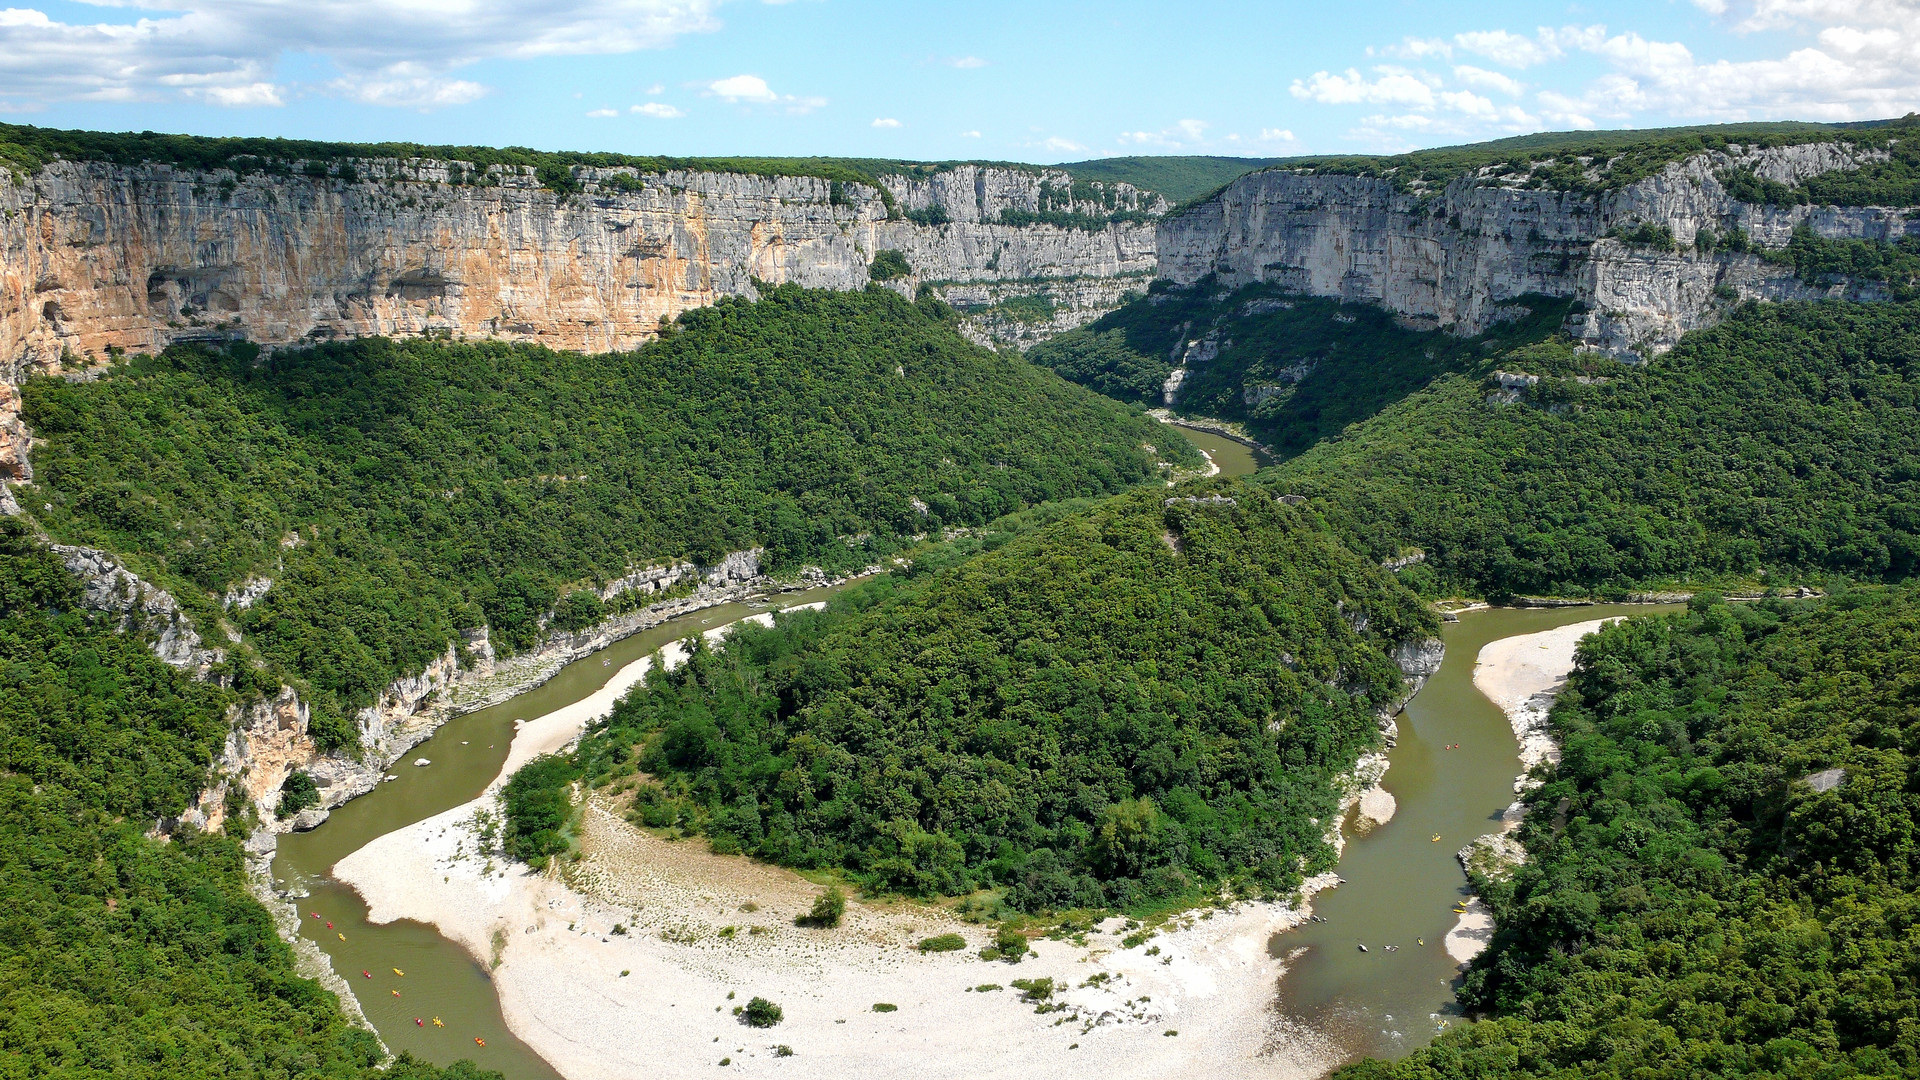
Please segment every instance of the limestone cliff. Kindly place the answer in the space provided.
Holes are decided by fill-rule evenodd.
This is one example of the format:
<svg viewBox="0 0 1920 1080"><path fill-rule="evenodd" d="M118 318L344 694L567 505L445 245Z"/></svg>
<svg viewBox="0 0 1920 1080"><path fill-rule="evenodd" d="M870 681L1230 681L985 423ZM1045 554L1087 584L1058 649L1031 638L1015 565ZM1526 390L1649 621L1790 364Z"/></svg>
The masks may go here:
<svg viewBox="0 0 1920 1080"><path fill-rule="evenodd" d="M1736 169L1788 185L1824 171L1855 168L1883 153L1830 142L1763 149L1734 147L1677 161L1651 177L1617 190L1592 195L1528 187L1526 178L1483 170L1434 192L1399 191L1391 179L1277 170L1246 175L1206 202L1161 220L1157 235L1157 276L1188 285L1214 273L1225 287L1267 281L1303 293L1376 303L1406 317L1410 324L1472 334L1516 313L1514 301L1528 294L1576 298L1586 309L1569 328L1591 346L1622 356L1661 353L1689 329L1712 324L1728 306L1748 298L1783 300L1833 296L1868 299L1881 295L1872 282L1813 287L1798 280L1791 269L1752 254L1696 253L1697 233L1743 231L1761 248L1780 248L1802 222L1820 236L1886 240L1920 233L1920 209L1774 206L1744 203L1729 194L1723 179ZM1650 225L1669 229L1678 250L1663 252L1608 237Z"/></svg>
<svg viewBox="0 0 1920 1080"><path fill-rule="evenodd" d="M836 289L864 288L874 253L891 248L904 252L913 271L903 288L985 286L1033 294L1055 281L1076 283L1061 294L1083 322L1117 300L1120 288L1088 290L1083 283L1149 274L1153 264L1152 223L1135 219L1092 228L1041 222L1000 224L1004 212L1074 214L1084 224L1119 211L1142 217L1165 211L1164 201L1121 184L1074 186L1065 172L965 166L919 178L885 177L889 190L810 177L579 167L577 194L543 188L530 169L498 166L477 174L454 162L414 159L353 161L350 179L306 175L301 162L288 175L60 161L23 179L0 169L0 381L121 350L153 350L179 340L237 337L274 345L363 335L435 332L538 342L560 348L606 350L636 346L655 334L661 319L727 295L753 295L755 280ZM974 333L989 339L988 319Z"/></svg>

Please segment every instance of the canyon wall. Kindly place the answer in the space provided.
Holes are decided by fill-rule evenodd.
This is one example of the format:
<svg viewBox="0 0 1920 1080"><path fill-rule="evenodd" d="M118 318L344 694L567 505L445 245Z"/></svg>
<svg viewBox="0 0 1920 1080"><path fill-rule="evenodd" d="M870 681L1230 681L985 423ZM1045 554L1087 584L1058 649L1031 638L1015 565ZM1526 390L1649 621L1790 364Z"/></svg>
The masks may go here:
<svg viewBox="0 0 1920 1080"><path fill-rule="evenodd" d="M1213 274L1224 288L1262 281L1303 293L1379 304L1403 316L1409 325L1472 334L1518 312L1516 301L1530 293L1583 301L1568 329L1591 347L1628 358L1662 353L1688 330L1712 324L1725 309L1746 299L1875 298L1882 294L1870 281L1813 287L1799 280L1791 268L1753 254L1698 253L1694 243L1699 232L1745 231L1758 247L1781 248L1803 222L1821 237L1886 240L1920 234L1920 209L1755 206L1729 196L1721 177L1735 168L1788 185L1823 172L1857 167L1885 153L1828 143L1698 154L1617 191L1589 194L1533 188L1519 175L1500 178L1490 168L1433 192L1402 191L1390 179L1274 170L1243 176L1213 198L1159 222L1157 276L1188 285ZM1670 252L1609 237L1647 225L1668 228L1677 247Z"/></svg>
<svg viewBox="0 0 1920 1080"><path fill-rule="evenodd" d="M238 337L273 345L377 334L447 333L596 351L632 347L654 336L661 320L727 295L754 295L756 281L838 289L863 289L874 254L889 247L904 252L913 273L889 284L912 296L923 282L980 312L967 326L976 340L1018 340L1024 323L995 318L990 306L1011 297L1048 293L1058 281L1067 322L1088 320L1116 304L1127 280L1143 284L1155 264L1152 222L1131 220L1090 227L999 223L1003 211L1072 213L1087 221L1121 210L1157 215L1165 201L1123 185L1073 185L1066 172L961 166L922 177L886 176L887 190L809 177L579 167L576 194L548 190L529 169L500 166L473 173L453 161L356 160L339 176L309 176L300 162L286 175L62 161L24 177L0 170L0 380L127 351L155 350L175 341Z"/></svg>

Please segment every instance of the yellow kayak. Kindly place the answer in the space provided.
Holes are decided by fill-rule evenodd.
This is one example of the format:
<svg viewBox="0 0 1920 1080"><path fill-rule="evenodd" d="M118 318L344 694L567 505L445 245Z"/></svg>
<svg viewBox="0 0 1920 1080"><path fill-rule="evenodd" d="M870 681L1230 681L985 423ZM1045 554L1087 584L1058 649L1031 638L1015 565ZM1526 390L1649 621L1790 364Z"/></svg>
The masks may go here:
<svg viewBox="0 0 1920 1080"><path fill-rule="evenodd" d="M391 969L396 976L400 976L404 977L404 972L397 968Z"/></svg>
<svg viewBox="0 0 1920 1080"><path fill-rule="evenodd" d="M343 933L336 933L339 940L344 942L346 939Z"/></svg>
<svg viewBox="0 0 1920 1080"><path fill-rule="evenodd" d="M1431 842L1438 842L1442 839L1440 834L1433 834L1431 837Z"/></svg>

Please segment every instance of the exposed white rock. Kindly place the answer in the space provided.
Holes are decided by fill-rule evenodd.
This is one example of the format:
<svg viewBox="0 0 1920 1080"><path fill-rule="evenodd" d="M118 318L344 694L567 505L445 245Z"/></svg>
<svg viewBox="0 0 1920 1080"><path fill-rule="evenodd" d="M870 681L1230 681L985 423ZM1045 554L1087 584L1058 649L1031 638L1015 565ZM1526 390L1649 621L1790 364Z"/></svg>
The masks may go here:
<svg viewBox="0 0 1920 1080"><path fill-rule="evenodd" d="M83 602L89 609L120 614L120 630L154 635L153 651L161 660L201 677L225 656L222 649L203 647L202 640L170 594L133 574L108 552L83 547L56 545L52 548L83 585Z"/></svg>
<svg viewBox="0 0 1920 1080"><path fill-rule="evenodd" d="M1887 240L1920 234L1920 211L1915 208L1760 206L1729 197L1720 179L1729 170L1744 169L1789 183L1885 156L1834 142L1756 150L1732 149L1694 155L1626 188L1596 196L1482 184L1466 178L1427 198L1396 191L1387 179L1271 171L1241 177L1212 199L1161 220L1157 233L1158 275L1187 285L1213 274L1225 288L1264 281L1308 294L1376 303L1422 326L1472 334L1520 313L1514 300L1531 293L1581 300L1587 308L1568 327L1591 347L1629 359L1643 359L1669 349L1685 331L1711 325L1735 304L1745 299L1881 298L1884 290L1868 282L1809 287L1788 268L1749 254L1696 252L1698 233L1743 230L1761 247L1780 248L1803 223L1822 237ZM1680 250L1664 253L1608 239L1608 233L1644 225L1667 226Z"/></svg>
<svg viewBox="0 0 1920 1080"><path fill-rule="evenodd" d="M836 289L863 289L875 251L900 249L914 273L896 285L909 297L922 282L964 303L983 298L972 286L990 287L992 300L1045 291L1064 306L1051 329L1080 324L1118 303L1122 278L1141 284L1155 264L1152 222L1124 220L1099 229L999 224L1002 210L1038 210L1045 187L1055 208L1066 206L1072 178L1056 170L964 166L925 178L884 177L903 209L944 208L945 225L892 218L878 188L808 177L677 171L642 175L629 168L578 168L585 191L568 197L543 188L529 169L495 166L486 185L446 183L459 162L367 159L354 162L358 181L96 162L56 162L23 179L0 173L0 381L15 381L22 366L51 371L66 354L102 360L111 348L154 351L172 341L241 338L272 345L372 334L452 333L598 351L631 347L653 338L662 319L726 296L756 296L756 282ZM1076 214L1163 213L1165 202L1124 185L1095 185L1089 198L1069 202ZM988 318L972 327L985 340L1007 330ZM10 441L0 420L0 476Z"/></svg>

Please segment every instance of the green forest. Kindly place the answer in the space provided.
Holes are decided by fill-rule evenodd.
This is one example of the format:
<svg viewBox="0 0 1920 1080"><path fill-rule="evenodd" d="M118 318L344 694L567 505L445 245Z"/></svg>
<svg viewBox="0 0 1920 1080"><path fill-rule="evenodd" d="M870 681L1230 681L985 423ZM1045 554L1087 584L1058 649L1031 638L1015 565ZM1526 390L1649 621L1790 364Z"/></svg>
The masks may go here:
<svg viewBox="0 0 1920 1080"><path fill-rule="evenodd" d="M1617 623L1582 643L1575 673L1550 718L1564 743L1564 760L1531 795L1522 838L1532 858L1508 880L1477 881L1499 921L1492 947L1475 961L1460 998L1494 1017L1452 1032L1400 1062L1368 1062L1340 1074L1346 1080L1748 1076L1789 1077L1911 1076L1920 1065L1920 836L1920 590L1909 587L1845 592L1827 603L1732 605L1699 595L1685 614Z"/></svg>
<svg viewBox="0 0 1920 1080"><path fill-rule="evenodd" d="M1276 490L1303 495L1355 545L1384 559L1412 546L1426 551L1426 563L1402 578L1430 593L1619 595L1639 584L1720 579L1755 586L1833 574L1859 580L1902 580L1920 564L1920 305L1822 303L1743 306L1718 327L1689 334L1673 351L1639 368L1583 357L1563 341L1545 341L1490 358L1471 373L1448 375L1368 421L1262 475ZM1506 390L1493 379L1495 369L1542 376L1533 386Z"/></svg>
<svg viewBox="0 0 1920 1080"><path fill-rule="evenodd" d="M1568 310L1569 301L1530 296L1515 303L1527 313L1474 338L1408 330L1378 306L1284 293L1271 285L1250 285L1221 297L1210 280L1185 289L1156 283L1147 298L1126 304L1085 327L1053 337L1027 351L1029 360L1113 398L1160 406L1163 386L1190 342L1211 343L1218 351L1211 359L1189 361L1176 412L1243 422L1252 434L1281 458L1297 454L1421 389L1443 374L1474 369L1490 353L1556 337Z"/></svg>
<svg viewBox="0 0 1920 1080"><path fill-rule="evenodd" d="M44 444L34 448L35 484L21 499L56 537L112 550L183 597L206 631L220 614L213 599L254 574L274 580L259 604L225 614L270 668L264 675L237 658L230 673L243 687L295 678L314 705L317 734L334 746L353 741L346 717L394 678L440 654L462 629L488 624L496 650L527 648L561 598L651 562L685 558L711 564L729 552L764 546L773 570L857 568L881 560L905 536L982 523L1034 503L1120 491L1159 475L1158 456L1191 465L1200 459L1178 434L1121 405L963 340L938 302L909 303L883 289L851 294L778 288L759 301L729 300L684 314L663 339L634 352L586 355L501 343L369 339L266 354L251 346L182 346L127 362L96 382L39 379L23 386L24 415ZM599 597L578 597L589 622Z"/></svg>
<svg viewBox="0 0 1920 1080"><path fill-rule="evenodd" d="M279 938L270 914L248 892L239 838L187 830L166 843L146 836L157 820L176 817L194 801L225 733L231 692L189 679L151 655L145 643L79 611L80 586L52 551L15 520L0 518L0 1076L56 1080L114 1076L344 1080L478 1080L485 1075L464 1064L442 1070L408 1059L381 1071L382 1050L372 1033L348 1024L334 995L294 972L291 948Z"/></svg>
<svg viewBox="0 0 1920 1080"><path fill-rule="evenodd" d="M1351 554L1312 517L1243 482L1212 482L1138 491L1069 515L974 557L915 577L882 580L816 613L783 616L773 629L742 628L722 649L701 647L682 668L652 673L579 748L578 767L596 784L634 791L638 822L707 834L716 847L803 868L844 867L871 890L933 897L998 886L1016 909L1129 908L1170 899L1286 891L1333 861L1320 825L1339 803L1334 779L1380 739L1376 714L1403 689L1392 646L1436 631L1435 615L1379 568Z"/></svg>

